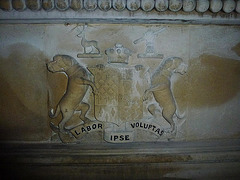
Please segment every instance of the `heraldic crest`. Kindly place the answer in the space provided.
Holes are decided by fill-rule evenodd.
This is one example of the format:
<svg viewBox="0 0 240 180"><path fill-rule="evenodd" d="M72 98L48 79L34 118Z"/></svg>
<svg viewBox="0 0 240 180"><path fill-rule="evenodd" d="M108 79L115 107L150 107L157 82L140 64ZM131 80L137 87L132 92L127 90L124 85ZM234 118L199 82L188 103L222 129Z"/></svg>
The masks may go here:
<svg viewBox="0 0 240 180"><path fill-rule="evenodd" d="M170 57L162 60L157 68L153 72L149 72L149 68L139 64L135 65L129 65L129 59L133 56L134 52L123 45L118 43L111 47L105 50L106 59L105 63L98 63L85 67L74 58L72 56L59 54L54 56L52 61L47 64L48 71L53 73L64 72L68 79L68 85L65 93L55 108L50 110L49 116L54 119L59 115L63 116L58 124L51 122L50 126L55 134L63 143L80 142L84 136L93 132L100 132L105 141L113 143L118 143L135 142L138 136L138 131L150 133L154 136L153 140L162 140L171 139L175 137L181 124L185 121L185 117L177 113L177 105L171 87L171 77L176 73L182 74L186 73L187 66L180 57ZM77 112L79 115L79 125L69 128L65 125ZM86 51L85 47L82 55L78 58L91 56L91 58L100 54L100 49L96 49L98 54L94 54ZM138 56L138 58L148 58L153 57L157 59L158 55L148 53L143 56ZM148 31L148 36L151 36L151 32L161 32L162 28L158 31ZM158 59L162 59L164 55L160 55ZM89 117L90 111L94 116ZM92 97L92 101L88 101L89 97ZM132 44L136 44L135 40ZM161 123L165 120L165 124ZM152 50L154 48L152 43Z"/></svg>

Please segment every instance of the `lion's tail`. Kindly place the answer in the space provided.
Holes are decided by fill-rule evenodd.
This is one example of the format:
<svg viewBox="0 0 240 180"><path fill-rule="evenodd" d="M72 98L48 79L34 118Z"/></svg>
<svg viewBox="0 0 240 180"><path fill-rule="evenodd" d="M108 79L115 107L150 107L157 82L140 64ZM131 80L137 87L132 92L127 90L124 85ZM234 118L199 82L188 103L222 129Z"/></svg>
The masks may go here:
<svg viewBox="0 0 240 180"><path fill-rule="evenodd" d="M58 105L55 112L54 113L54 109L51 109L49 113L49 117L51 118L55 118L59 115L60 111L60 106Z"/></svg>
<svg viewBox="0 0 240 180"><path fill-rule="evenodd" d="M55 118L59 115L60 111L60 108L58 104L56 110L54 113L54 109L50 107L53 107L50 105L52 101L52 95L50 87L47 92L48 100L47 98L48 102L47 101L48 105L48 109L50 109L49 113L48 113L50 118Z"/></svg>
<svg viewBox="0 0 240 180"><path fill-rule="evenodd" d="M180 115L177 109L175 113L175 114L178 119L182 119L185 118L185 112L181 114Z"/></svg>
<svg viewBox="0 0 240 180"><path fill-rule="evenodd" d="M176 110L175 114L178 120L177 122L178 126L181 126L186 120L185 116L185 112L181 114L178 114L180 113Z"/></svg>

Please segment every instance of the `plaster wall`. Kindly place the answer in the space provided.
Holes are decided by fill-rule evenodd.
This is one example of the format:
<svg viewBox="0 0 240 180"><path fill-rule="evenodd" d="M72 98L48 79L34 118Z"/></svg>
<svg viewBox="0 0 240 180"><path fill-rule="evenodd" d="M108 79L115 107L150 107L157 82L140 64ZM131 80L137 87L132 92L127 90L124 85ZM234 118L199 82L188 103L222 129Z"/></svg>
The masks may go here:
<svg viewBox="0 0 240 180"><path fill-rule="evenodd" d="M51 130L49 123L53 122L56 126L61 120L61 115L54 119L49 118L50 108L55 108L66 91L68 81L65 73L50 73L45 65L52 60L53 56L60 54L69 55L76 59L79 64L86 68L101 64L108 65L105 50L113 47L117 44L121 44L132 52L128 62L128 66L142 65L146 70L142 80L144 85L139 87L142 92L150 87L151 76L163 60L172 57L180 57L188 68L186 73L182 75L176 73L171 76L171 88L179 114L184 114L184 118L178 126L177 133L170 141L186 141L240 138L240 113L239 109L240 105L240 30L239 26L209 25L193 25L141 24L88 24L86 32L86 39L97 41L101 56L103 57L97 58L92 57L82 58L76 56L84 50L76 27L82 30L84 24L16 24L12 25L2 24L0 28L1 41L0 48L0 129L0 140L7 141L61 142L58 135ZM135 40L140 38L149 30L158 31L161 27L166 29L154 37L154 48L157 53L163 54L164 58L139 58L138 54L145 52L146 46L144 42L133 44ZM169 137L157 136L150 132L139 129L134 132L134 141L141 142L169 141ZM103 132L91 132L75 142L82 143L104 142ZM94 96L89 88L83 101L90 105L90 109L86 115L90 120L94 119ZM147 108L149 104L154 103L158 105L153 95L150 94L148 100L143 102L143 119L147 120L153 118ZM76 113L71 120L67 122L66 127L75 127L83 122ZM156 121L162 128L170 128L169 124L163 117L160 110ZM131 123L133 119L127 119ZM132 80L140 80L136 78Z"/></svg>

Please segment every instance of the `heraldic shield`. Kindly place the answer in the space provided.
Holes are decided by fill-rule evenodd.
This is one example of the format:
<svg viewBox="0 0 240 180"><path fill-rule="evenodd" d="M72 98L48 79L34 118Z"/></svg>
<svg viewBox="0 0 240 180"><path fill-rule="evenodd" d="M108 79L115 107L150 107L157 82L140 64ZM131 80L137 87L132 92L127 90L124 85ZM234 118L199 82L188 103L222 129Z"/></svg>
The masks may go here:
<svg viewBox="0 0 240 180"><path fill-rule="evenodd" d="M95 67L87 67L94 76L95 82L98 92L95 96L95 104L94 108L95 118L100 121L105 122L113 123L119 125L123 123L132 121L142 119L143 115L143 108L142 93L138 90L142 88L136 88L141 86L141 82L139 77L139 72L133 67L127 65L122 67L116 65L108 64L106 66L102 65L98 65Z"/></svg>

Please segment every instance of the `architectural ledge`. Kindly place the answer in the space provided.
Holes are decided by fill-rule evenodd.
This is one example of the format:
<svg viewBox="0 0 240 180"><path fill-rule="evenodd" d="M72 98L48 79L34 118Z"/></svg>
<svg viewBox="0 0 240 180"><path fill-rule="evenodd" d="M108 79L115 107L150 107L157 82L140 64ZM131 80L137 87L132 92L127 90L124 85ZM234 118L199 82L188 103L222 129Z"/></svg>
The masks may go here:
<svg viewBox="0 0 240 180"><path fill-rule="evenodd" d="M181 0L104 0L0 0L0 23L82 23L131 23L160 23L195 24L228 24L232 25L236 24L240 24L240 0Z"/></svg>
<svg viewBox="0 0 240 180"><path fill-rule="evenodd" d="M136 23L141 24L155 23L168 24L219 24L240 25L240 13L233 11L230 13L225 13L224 11L220 11L215 13L209 10L205 12L199 12L195 10L187 12L183 9L176 12L172 11L169 9L165 11L160 12L155 8L150 11L145 11L140 8L135 11L131 11L126 8L121 11L117 11L113 8L107 11L104 11L99 8L91 11L85 9L77 10L77 11L70 8L64 11L60 11L56 8L46 11L43 7L36 11L34 11L28 8L25 8L24 11L18 11L14 10L10 11L6 11L0 10L0 24L13 23L55 23L53 24L62 23L126 23ZM1 8L4 0L0 2Z"/></svg>
<svg viewBox="0 0 240 180"><path fill-rule="evenodd" d="M190 24L240 24L240 0L181 0L104 0L0 0L0 23L80 23L82 22L97 23L105 22L110 23L167 23Z"/></svg>
<svg viewBox="0 0 240 180"><path fill-rule="evenodd" d="M89 11L93 11L99 9L102 11L108 11L112 9L118 11L122 11L125 9L132 12L140 9L146 12L150 12L154 10L161 12L168 10L174 12L180 12L181 10L185 12L189 12L196 11L202 13L208 11L215 13L222 11L226 13L230 13L234 11L240 13L240 0L1 0L0 4L0 8L5 11L9 11L14 10L19 11L23 11L28 9L32 11L38 11L42 9L46 11L50 11L54 9L61 11L66 11L71 9L75 11L80 11L84 9Z"/></svg>
<svg viewBox="0 0 240 180"><path fill-rule="evenodd" d="M26 179L32 177L45 178L49 179L58 177L72 179L77 179L82 176L85 179L125 179L126 177L130 179L152 179L165 178L194 179L219 178L224 179L231 176L235 180L238 176L240 159L239 152L239 140L221 140L223 141L197 142L179 142L157 143L137 143L118 146L115 144L102 144L82 145L78 144L72 145L41 143L1 143L1 153L0 153L3 176L8 178L15 177Z"/></svg>

